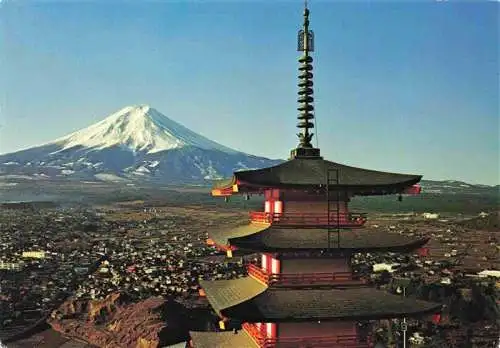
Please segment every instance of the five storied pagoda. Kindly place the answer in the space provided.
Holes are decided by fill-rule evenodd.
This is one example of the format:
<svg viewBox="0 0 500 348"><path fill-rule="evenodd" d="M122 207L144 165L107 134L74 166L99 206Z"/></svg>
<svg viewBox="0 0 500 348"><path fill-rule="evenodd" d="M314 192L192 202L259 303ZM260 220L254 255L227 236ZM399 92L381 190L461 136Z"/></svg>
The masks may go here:
<svg viewBox="0 0 500 348"><path fill-rule="evenodd" d="M306 4L303 27L298 34L298 50L303 53L299 59L298 126L300 130L298 147L291 151L290 159L284 163L268 168L235 172L232 178L217 183L212 190L212 196L263 194L265 198L264 211L250 213L250 224L226 230L216 230L209 233L209 243L227 252L230 257L234 250L259 253L259 264L248 264L248 276L231 280L200 281L200 293L206 297L220 319L221 332L191 332L191 346L195 348L232 347L236 348L267 347L372 347L370 337L361 333L358 325L359 321L397 318L430 314L439 311L440 305L395 295L371 288L352 272L350 261L354 253L382 251L393 252L410 252L422 246L429 240L365 228L366 216L348 211L348 203L353 196L420 193L421 176L383 172L352 167L325 160L320 156L320 150L311 144L314 122L312 58L309 54L314 51L314 36L309 27L309 11ZM229 319L242 323L241 330L223 331Z"/></svg>

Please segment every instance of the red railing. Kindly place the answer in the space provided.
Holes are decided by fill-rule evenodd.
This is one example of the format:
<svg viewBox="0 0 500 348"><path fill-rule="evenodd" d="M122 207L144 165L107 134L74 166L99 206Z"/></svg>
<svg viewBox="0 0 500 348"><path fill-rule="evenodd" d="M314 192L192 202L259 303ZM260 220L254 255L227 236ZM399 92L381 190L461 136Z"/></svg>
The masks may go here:
<svg viewBox="0 0 500 348"><path fill-rule="evenodd" d="M308 213L304 214L298 213L286 213L282 214L253 211L249 213L251 222L264 223L270 223L280 225L299 225L322 226L337 226L337 224L341 227L361 227L367 222L366 214L358 213L340 213L337 217L336 213L331 213L329 219L327 213Z"/></svg>
<svg viewBox="0 0 500 348"><path fill-rule="evenodd" d="M269 280L269 284L284 285L300 285L304 284L306 285L329 284L352 283L360 284L365 283L357 277L353 277L352 273L346 272L337 272L335 273L316 273L302 274L304 273L296 274L274 274L270 275Z"/></svg>
<svg viewBox="0 0 500 348"><path fill-rule="evenodd" d="M242 326L247 333L252 336L260 348L288 348L307 347L314 343L314 347L339 347L362 348L374 347L369 340L364 341L355 335L316 336L312 337L294 337L272 338L268 338L259 330L255 324L245 323Z"/></svg>
<svg viewBox="0 0 500 348"><path fill-rule="evenodd" d="M266 271L254 264L248 264L247 266L247 270L248 274L265 283L265 284L269 284L269 276L270 276Z"/></svg>
<svg viewBox="0 0 500 348"><path fill-rule="evenodd" d="M330 284L343 284L348 285L350 284L361 285L365 283L360 277L349 272L333 272L301 273L293 274L289 273L279 274L272 274L267 272L260 267L254 264L248 264L247 267L248 274L265 283L271 286L282 286L286 285L290 286L297 285L307 285Z"/></svg>

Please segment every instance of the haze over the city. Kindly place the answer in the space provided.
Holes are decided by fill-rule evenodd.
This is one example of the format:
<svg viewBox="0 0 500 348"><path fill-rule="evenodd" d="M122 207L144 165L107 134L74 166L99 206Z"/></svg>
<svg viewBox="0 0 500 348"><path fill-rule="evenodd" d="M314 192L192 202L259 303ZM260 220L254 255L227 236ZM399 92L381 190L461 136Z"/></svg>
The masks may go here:
<svg viewBox="0 0 500 348"><path fill-rule="evenodd" d="M133 104L148 104L192 130L231 148L260 156L283 159L297 143L296 115L297 70L296 33L301 22L300 1L194 2L104 3L93 2L61 3L7 2L0 3L0 19L4 53L0 71L1 76L0 153L6 153L48 142L98 121L117 109ZM455 179L474 183L499 184L498 4L439 2L415 3L364 3L311 1L311 25L314 30L317 50L314 54L316 118L319 145L325 158L342 163L381 170L423 174L426 179Z"/></svg>

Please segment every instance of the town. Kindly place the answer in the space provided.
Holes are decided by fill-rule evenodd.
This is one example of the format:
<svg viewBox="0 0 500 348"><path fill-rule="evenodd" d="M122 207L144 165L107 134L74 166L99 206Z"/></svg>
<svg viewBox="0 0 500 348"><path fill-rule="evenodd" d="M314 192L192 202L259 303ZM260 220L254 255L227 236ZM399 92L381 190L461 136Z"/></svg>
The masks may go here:
<svg viewBox="0 0 500 348"><path fill-rule="evenodd" d="M231 225L246 219L243 210L219 209L218 213L203 212L196 207L149 206L142 201L91 208L65 207L33 207L20 205L4 206L0 213L0 340L13 341L26 337L26 333L49 320L53 323L65 317L63 311L65 301L104 301L114 294L127 295L127 304L139 303L153 297L174 299L186 307L208 309L207 305L200 298L198 280L203 279L226 279L244 276L246 272L238 256L228 259L219 251L206 245L207 229L211 226ZM376 286L399 294L403 287L407 295L449 304L433 328L416 321L409 321L410 342L423 344L433 338L432 342L449 342L453 340L474 342L479 346L489 347L488 342L493 342L498 314L498 272L491 271L499 262L498 240L495 228L488 230L488 226L499 218L495 213L484 214L465 223L419 216L373 216L369 228L385 230L389 233L414 234L431 234L431 244L415 255L402 255L395 253L372 253L356 255L353 261L354 272ZM377 329L388 341L397 339L400 331L395 320L392 325L382 325ZM482 226L480 230L471 225L474 221ZM465 321L473 331L463 329ZM76 320L86 320L85 312ZM474 308L473 313L463 309L467 307ZM78 338L93 343L89 337ZM245 255L251 262L253 255Z"/></svg>
<svg viewBox="0 0 500 348"><path fill-rule="evenodd" d="M170 214L160 217L162 211L154 209L143 209L123 214L119 211L114 212L118 220L110 220L106 212L75 208L30 210L18 209L2 209L0 219L0 310L0 338L7 339L46 319L54 309L69 298L89 300L101 300L111 293L126 292L133 303L154 296L178 296L186 298L198 294L198 277L218 279L232 275L243 274L244 270L240 267L233 267L231 263L209 262L203 261L203 257L218 254L215 250L207 247L199 226L187 217ZM126 215L133 216L129 220Z"/></svg>

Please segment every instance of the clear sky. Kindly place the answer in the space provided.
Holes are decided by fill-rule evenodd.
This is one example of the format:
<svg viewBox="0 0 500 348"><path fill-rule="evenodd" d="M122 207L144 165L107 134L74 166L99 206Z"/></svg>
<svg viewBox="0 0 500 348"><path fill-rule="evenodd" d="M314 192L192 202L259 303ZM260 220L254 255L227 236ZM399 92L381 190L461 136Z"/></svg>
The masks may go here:
<svg viewBox="0 0 500 348"><path fill-rule="evenodd" d="M302 22L302 1L155 1L94 1L36 2L3 0L0 4L0 107L0 154L46 142L91 124L126 105L148 104L191 129L222 144L248 153L275 158L285 158L297 142L296 115L297 68L296 33ZM311 28L315 31L315 95L319 145L325 157L334 161L373 169L423 174L425 179L454 179L486 184L499 184L499 5L494 2L461 2L355 1L343 2L311 0Z"/></svg>

